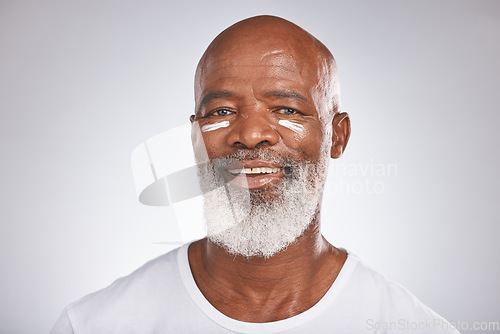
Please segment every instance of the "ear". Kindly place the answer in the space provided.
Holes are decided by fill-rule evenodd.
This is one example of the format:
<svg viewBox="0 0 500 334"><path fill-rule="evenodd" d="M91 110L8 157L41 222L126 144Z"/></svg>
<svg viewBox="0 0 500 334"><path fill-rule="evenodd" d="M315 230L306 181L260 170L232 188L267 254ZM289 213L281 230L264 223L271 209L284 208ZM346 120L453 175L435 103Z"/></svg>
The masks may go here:
<svg viewBox="0 0 500 334"><path fill-rule="evenodd" d="M331 157L335 159L340 157L344 151L347 145L351 132L349 115L345 112L341 112L334 115L332 123L332 140Z"/></svg>

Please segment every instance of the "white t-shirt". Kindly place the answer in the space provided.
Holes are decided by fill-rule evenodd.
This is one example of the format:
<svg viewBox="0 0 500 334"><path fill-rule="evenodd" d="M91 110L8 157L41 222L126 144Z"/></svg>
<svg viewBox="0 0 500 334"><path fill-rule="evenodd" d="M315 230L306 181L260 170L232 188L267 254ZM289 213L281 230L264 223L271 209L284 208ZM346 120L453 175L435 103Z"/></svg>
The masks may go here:
<svg viewBox="0 0 500 334"><path fill-rule="evenodd" d="M108 287L85 297L68 306L64 311L53 329L52 334L106 334L221 333L339 333L344 334L383 333L459 333L450 324L423 304L407 290L399 285L387 280L381 275L362 264L358 258L349 253L346 261L332 286L318 303L304 312L290 318L278 321L265 323L251 323L234 320L221 313L206 300L198 288L193 278L188 260L189 243L149 262L128 276L118 279Z"/></svg>

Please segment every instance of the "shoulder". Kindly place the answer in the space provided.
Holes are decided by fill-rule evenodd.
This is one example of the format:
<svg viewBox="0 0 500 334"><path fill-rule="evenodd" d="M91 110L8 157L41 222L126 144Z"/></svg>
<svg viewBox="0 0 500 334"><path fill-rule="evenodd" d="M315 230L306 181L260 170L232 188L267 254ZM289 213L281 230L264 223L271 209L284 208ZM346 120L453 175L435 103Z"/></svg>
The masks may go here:
<svg viewBox="0 0 500 334"><path fill-rule="evenodd" d="M395 314L414 314L427 308L424 304L415 297L411 292L401 285L393 281L388 279L383 275L362 262L356 255L348 254L353 267L350 279L350 286L360 292L360 295L364 297L367 306L384 310L388 313Z"/></svg>
<svg viewBox="0 0 500 334"><path fill-rule="evenodd" d="M77 305L92 302L98 300L107 300L109 299L106 297L115 296L118 291L121 294L134 293L137 289L141 290L148 289L149 284L158 285L162 285L174 279L178 275L177 254L181 248L177 248L169 252L149 261L128 275L117 279L112 284L105 288L91 294L77 301L74 305Z"/></svg>
<svg viewBox="0 0 500 334"><path fill-rule="evenodd" d="M414 295L401 285L393 281L388 279L382 274L363 263L359 258L354 255L349 254L353 267L351 278L351 283L356 286L356 289L361 292L363 296L368 297L367 300L370 304L378 308L391 309L396 309L400 310L405 309L413 309L423 305Z"/></svg>
<svg viewBox="0 0 500 334"><path fill-rule="evenodd" d="M104 328L109 324L120 324L127 328L135 326L135 324L127 323L128 319L132 319L136 322L146 320L158 312L172 312L172 305L168 301L179 298L179 294L183 294L184 288L180 276L178 262L178 253L189 246L184 245L148 262L130 274L115 281L109 286L86 296L69 305L65 310L73 328L87 328L90 324Z"/></svg>
<svg viewBox="0 0 500 334"><path fill-rule="evenodd" d="M388 327L410 332L417 327L419 333L458 333L453 331L450 324L438 314L423 303L405 287L387 278L361 261L358 257L349 253L349 263L350 269L348 281L341 292L344 302L351 305L362 316L365 328L382 329Z"/></svg>

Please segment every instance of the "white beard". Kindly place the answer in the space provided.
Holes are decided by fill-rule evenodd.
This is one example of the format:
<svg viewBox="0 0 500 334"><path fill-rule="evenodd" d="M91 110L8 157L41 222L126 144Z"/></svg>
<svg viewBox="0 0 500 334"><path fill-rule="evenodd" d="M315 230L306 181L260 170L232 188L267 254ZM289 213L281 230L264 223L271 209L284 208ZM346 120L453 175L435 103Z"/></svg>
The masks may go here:
<svg viewBox="0 0 500 334"><path fill-rule="evenodd" d="M200 164L198 172L201 186L204 191L204 217L206 221L208 239L218 245L224 248L230 253L249 257L256 256L268 258L283 250L301 236L319 212L320 203L327 170L328 158L323 156L317 163L303 162L297 162L284 158L279 158L265 151L235 154L228 158L214 159L208 164ZM236 187L226 182L220 172L220 168L234 161L256 159L278 163L286 167L287 172L280 183L257 190L249 190Z"/></svg>

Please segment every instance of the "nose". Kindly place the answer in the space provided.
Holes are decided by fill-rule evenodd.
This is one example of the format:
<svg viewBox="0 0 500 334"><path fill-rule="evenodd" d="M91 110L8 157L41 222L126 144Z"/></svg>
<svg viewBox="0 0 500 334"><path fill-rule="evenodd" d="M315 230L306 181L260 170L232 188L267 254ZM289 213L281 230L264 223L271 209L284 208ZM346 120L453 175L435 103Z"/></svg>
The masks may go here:
<svg viewBox="0 0 500 334"><path fill-rule="evenodd" d="M227 145L232 146L251 149L263 146L271 146L276 144L279 140L279 134L272 128L270 121L266 115L259 115L255 113L244 118L242 117L236 121L236 123L227 138Z"/></svg>

